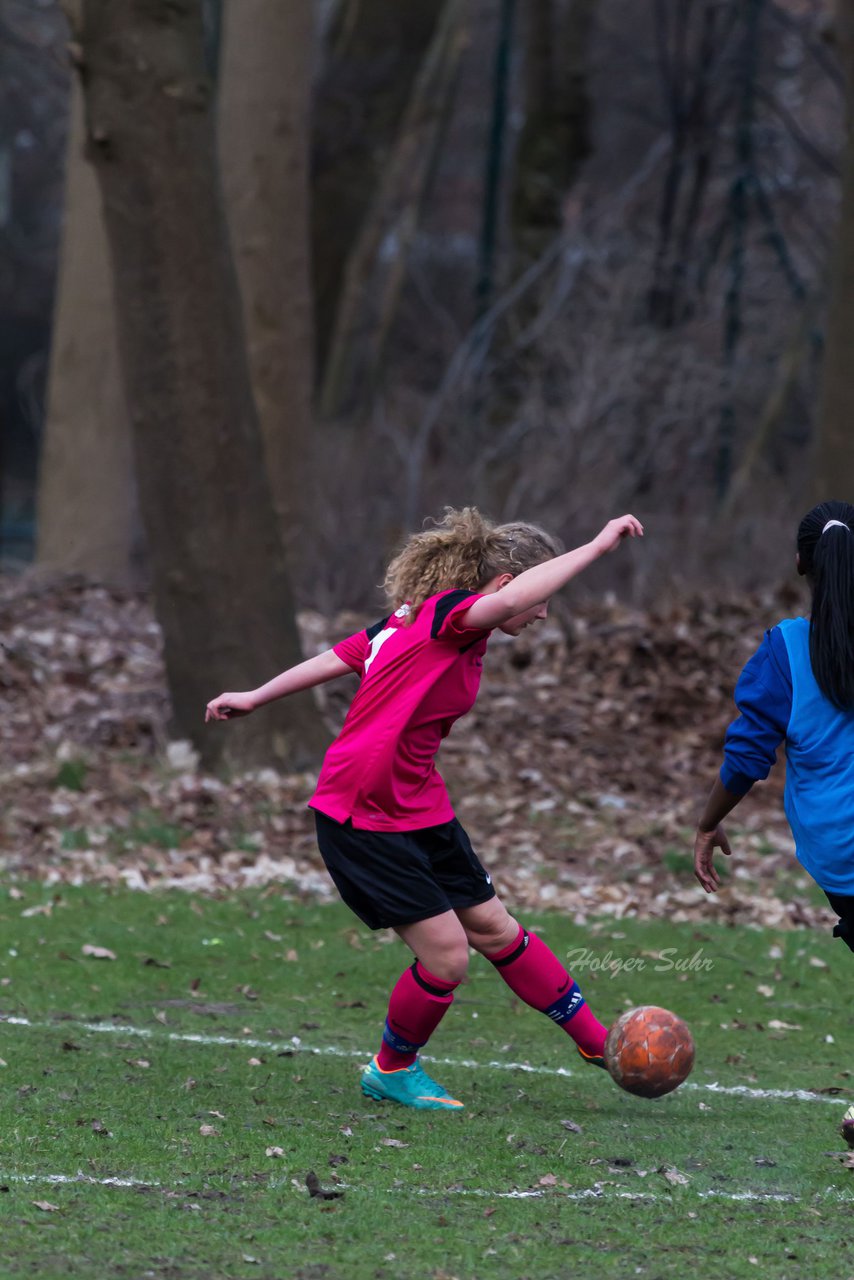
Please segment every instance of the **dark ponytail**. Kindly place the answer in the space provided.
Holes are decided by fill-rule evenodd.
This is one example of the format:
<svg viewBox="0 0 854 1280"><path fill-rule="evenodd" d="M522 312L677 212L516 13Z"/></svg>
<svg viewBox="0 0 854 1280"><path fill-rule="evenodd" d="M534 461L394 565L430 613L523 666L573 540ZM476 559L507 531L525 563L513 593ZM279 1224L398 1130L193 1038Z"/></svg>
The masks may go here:
<svg viewBox="0 0 854 1280"><path fill-rule="evenodd" d="M804 517L799 526L797 544L800 571L808 577L812 592L810 631L810 656L813 672L820 689L835 706L843 710L854 710L854 505L839 501L829 501L817 505ZM840 521L827 528L828 521Z"/></svg>

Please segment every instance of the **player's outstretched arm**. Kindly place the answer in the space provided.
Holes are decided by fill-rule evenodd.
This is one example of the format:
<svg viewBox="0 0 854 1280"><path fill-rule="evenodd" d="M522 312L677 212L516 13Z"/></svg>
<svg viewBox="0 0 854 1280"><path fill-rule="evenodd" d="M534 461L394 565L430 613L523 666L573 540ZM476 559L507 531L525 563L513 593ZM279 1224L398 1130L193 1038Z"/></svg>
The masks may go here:
<svg viewBox="0 0 854 1280"><path fill-rule="evenodd" d="M314 687L345 674L352 674L353 668L344 662L330 649L281 673L259 688L251 691L222 693L206 705L205 721L232 719L249 714L260 706L290 694Z"/></svg>
<svg viewBox="0 0 854 1280"><path fill-rule="evenodd" d="M466 611L463 620L467 627L489 630L545 601L601 556L615 550L625 538L643 537L643 527L634 516L628 514L610 521L591 542L524 571L493 593L482 596Z"/></svg>

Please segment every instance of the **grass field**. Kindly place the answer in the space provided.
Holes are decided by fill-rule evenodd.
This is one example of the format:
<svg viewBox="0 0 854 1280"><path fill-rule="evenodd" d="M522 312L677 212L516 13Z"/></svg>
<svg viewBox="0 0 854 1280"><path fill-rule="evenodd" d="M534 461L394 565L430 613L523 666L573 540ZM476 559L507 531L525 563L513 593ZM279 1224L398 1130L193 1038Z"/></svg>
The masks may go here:
<svg viewBox="0 0 854 1280"><path fill-rule="evenodd" d="M400 943L360 928L343 909L290 903L276 889L224 900L65 889L56 900L41 886L22 883L0 905L0 1277L265 1278L269 1280L551 1280L580 1273L600 1277L749 1276L848 1280L854 1273L849 1224L854 1203L854 1170L843 1165L837 1124L854 1095L853 956L839 943L819 934L609 921L583 931L555 915L529 920L571 967L594 1008L606 1022L630 1005L655 1002L678 1010L694 1029L698 1053L694 1075L679 1092L652 1103L621 1093L605 1074L580 1064L564 1034L516 1000L480 958L430 1047L431 1072L467 1103L463 1114L413 1113L367 1101L358 1091L358 1069L377 1047L389 987L407 960ZM308 1173L336 1197L309 1194ZM114 959L84 954L83 947L107 948Z"/></svg>

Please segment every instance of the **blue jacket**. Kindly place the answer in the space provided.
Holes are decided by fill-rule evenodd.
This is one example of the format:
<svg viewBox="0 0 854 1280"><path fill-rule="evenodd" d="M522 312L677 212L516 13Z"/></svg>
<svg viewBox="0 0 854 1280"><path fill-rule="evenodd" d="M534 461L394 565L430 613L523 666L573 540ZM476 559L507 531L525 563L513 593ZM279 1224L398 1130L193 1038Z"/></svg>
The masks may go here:
<svg viewBox="0 0 854 1280"><path fill-rule="evenodd" d="M767 777L781 743L785 742L787 762L785 808L795 841L798 859L824 891L854 895L854 712L840 711L820 692L809 660L809 623L806 618L786 619L770 630L741 673L734 695L740 714L727 730L721 780L728 791L743 796L757 780Z"/></svg>

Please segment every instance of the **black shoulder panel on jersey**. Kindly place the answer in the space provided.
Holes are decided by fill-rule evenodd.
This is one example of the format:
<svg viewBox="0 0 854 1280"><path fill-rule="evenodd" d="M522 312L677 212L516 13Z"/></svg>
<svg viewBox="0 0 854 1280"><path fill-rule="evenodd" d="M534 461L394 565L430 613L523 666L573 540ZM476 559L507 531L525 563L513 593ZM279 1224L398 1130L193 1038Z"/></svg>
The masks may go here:
<svg viewBox="0 0 854 1280"><path fill-rule="evenodd" d="M366 629L366 636L370 642L380 631L384 629L389 620L390 614L376 623Z"/></svg>
<svg viewBox="0 0 854 1280"><path fill-rule="evenodd" d="M463 589L459 589L448 592L440 598L436 605L431 627L431 638L437 638L440 630L449 613L462 601L472 597L478 593Z"/></svg>

